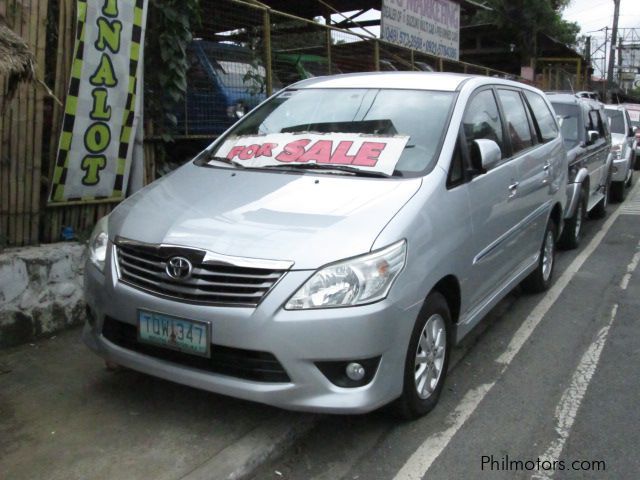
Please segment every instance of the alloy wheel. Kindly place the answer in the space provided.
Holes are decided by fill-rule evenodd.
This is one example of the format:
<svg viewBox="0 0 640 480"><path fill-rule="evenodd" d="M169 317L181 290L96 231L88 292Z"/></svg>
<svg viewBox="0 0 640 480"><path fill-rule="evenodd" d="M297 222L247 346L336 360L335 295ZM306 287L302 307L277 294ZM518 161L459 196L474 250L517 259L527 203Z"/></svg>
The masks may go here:
<svg viewBox="0 0 640 480"><path fill-rule="evenodd" d="M419 397L423 400L427 398L435 391L443 371L447 343L445 322L441 315L435 314L428 319L423 328L421 333L416 352L415 361L415 372L414 377L416 390Z"/></svg>
<svg viewBox="0 0 640 480"><path fill-rule="evenodd" d="M554 254L555 244L552 230L548 230L546 234L544 247L543 251L542 266L542 275L545 282L549 280L552 271L554 259Z"/></svg>

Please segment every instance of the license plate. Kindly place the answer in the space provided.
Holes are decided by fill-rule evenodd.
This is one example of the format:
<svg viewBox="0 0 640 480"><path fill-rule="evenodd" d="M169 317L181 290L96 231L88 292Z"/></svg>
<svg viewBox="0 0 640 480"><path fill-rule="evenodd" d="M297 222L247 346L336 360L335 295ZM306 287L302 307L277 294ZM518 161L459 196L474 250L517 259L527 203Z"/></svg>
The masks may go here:
<svg viewBox="0 0 640 480"><path fill-rule="evenodd" d="M160 313L143 310L138 310L138 339L143 342L191 354L208 357L210 356L210 324L203 322L184 319Z"/></svg>

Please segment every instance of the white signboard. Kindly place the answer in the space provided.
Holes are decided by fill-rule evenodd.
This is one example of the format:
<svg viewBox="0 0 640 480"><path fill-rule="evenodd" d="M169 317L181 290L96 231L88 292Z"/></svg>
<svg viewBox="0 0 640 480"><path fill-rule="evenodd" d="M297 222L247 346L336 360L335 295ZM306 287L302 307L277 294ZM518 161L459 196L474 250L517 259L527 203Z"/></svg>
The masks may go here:
<svg viewBox="0 0 640 480"><path fill-rule="evenodd" d="M111 201L123 200L129 181L134 140L141 110L140 105L142 62L147 5L148 0L77 0L77 34L69 88L66 101L65 112L49 203Z"/></svg>
<svg viewBox="0 0 640 480"><path fill-rule="evenodd" d="M273 134L258 136L247 136L233 137L227 140L218 148L215 155L241 164L247 167L257 168L278 165L315 163L327 165L348 166L367 171L379 172L388 175L392 175L408 141L409 136L378 136L344 133L318 134L305 133L301 134Z"/></svg>
<svg viewBox="0 0 640 480"><path fill-rule="evenodd" d="M384 40L409 48L447 59L459 60L460 5L448 0L383 0L382 9L382 20L381 35Z"/></svg>

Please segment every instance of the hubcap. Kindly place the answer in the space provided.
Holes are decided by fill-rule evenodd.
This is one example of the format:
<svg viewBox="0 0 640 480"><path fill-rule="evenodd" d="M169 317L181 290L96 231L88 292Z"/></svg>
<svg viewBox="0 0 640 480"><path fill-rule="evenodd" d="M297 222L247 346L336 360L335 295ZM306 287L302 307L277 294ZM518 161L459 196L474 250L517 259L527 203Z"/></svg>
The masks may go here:
<svg viewBox="0 0 640 480"><path fill-rule="evenodd" d="M554 240L552 231L548 231L546 235L545 242L543 250L542 267L542 273L545 283L550 277L553 265L554 257Z"/></svg>
<svg viewBox="0 0 640 480"><path fill-rule="evenodd" d="M441 376L444 364L446 349L446 332L444 319L438 314L433 314L427 321L420 335L415 358L415 369L414 373L415 385L418 396L422 399L428 398L435 390Z"/></svg>

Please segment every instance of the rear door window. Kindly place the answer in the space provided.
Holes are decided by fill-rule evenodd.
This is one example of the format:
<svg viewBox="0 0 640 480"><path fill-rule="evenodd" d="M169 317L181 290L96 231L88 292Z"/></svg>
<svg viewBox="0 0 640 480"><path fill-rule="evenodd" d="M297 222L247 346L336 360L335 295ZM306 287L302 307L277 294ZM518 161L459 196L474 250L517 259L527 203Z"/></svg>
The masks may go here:
<svg viewBox="0 0 640 480"><path fill-rule="evenodd" d="M534 142L526 110L519 92L512 90L499 89L498 93L503 109L506 122L507 130L511 143L514 155L521 151L533 146Z"/></svg>

